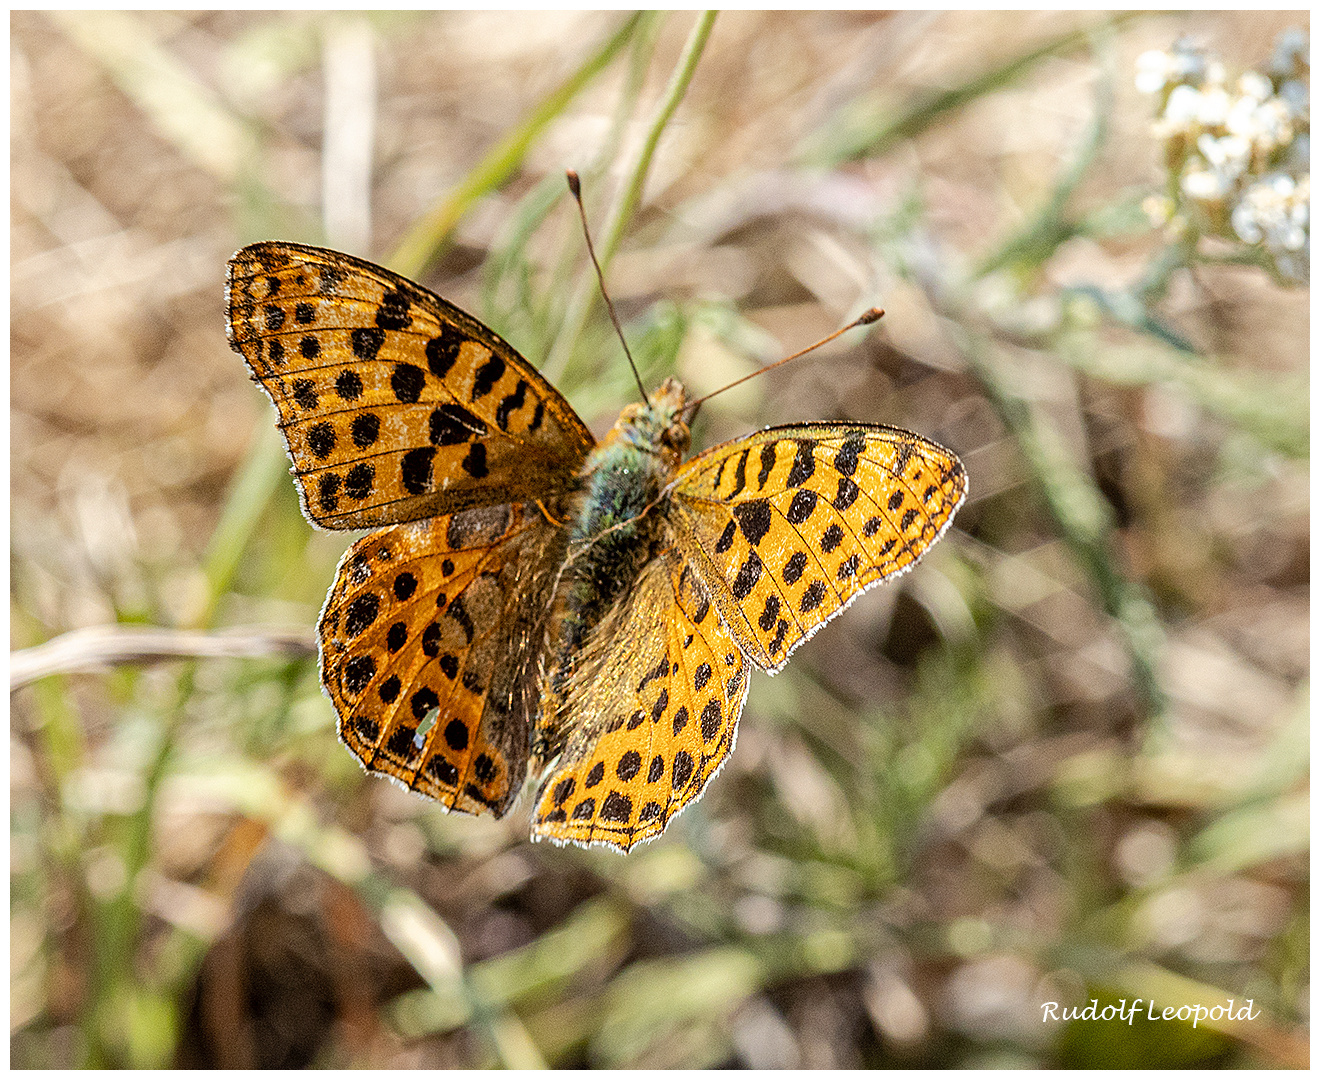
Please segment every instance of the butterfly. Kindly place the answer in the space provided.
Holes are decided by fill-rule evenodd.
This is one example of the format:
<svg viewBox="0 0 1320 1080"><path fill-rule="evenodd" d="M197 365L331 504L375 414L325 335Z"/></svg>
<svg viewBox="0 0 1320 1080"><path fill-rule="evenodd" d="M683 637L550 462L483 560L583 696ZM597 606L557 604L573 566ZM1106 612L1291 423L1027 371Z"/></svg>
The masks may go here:
<svg viewBox="0 0 1320 1080"><path fill-rule="evenodd" d="M661 834L677 813L697 799L732 751L752 667L775 673L794 650L866 589L907 571L944 534L967 493L966 473L955 454L911 432L863 422L806 423L766 428L684 459L690 443L685 389L672 377L626 409L599 443L563 397L518 352L483 324L424 288L370 262L327 249L266 241L239 250L227 264L227 335L275 406L305 515L325 530L373 530L346 550L318 623L322 686L337 712L339 737L364 766L454 810L504 816L533 775L532 838L627 849Z"/></svg>

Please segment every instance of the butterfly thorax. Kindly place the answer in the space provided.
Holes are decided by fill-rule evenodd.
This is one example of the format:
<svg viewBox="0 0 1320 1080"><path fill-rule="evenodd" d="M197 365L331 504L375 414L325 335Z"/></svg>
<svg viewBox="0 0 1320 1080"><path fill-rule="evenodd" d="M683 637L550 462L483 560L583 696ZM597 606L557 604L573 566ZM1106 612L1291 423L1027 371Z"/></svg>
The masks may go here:
<svg viewBox="0 0 1320 1080"><path fill-rule="evenodd" d="M686 403L684 388L672 377L651 393L649 402L627 406L605 438L592 450L581 471L582 485L569 529L568 558L558 591L560 614L551 684L558 685L571 673L570 658L576 655L594 628L631 588L663 540L663 515L658 512L665 488L679 467L690 441L690 431L681 417Z"/></svg>

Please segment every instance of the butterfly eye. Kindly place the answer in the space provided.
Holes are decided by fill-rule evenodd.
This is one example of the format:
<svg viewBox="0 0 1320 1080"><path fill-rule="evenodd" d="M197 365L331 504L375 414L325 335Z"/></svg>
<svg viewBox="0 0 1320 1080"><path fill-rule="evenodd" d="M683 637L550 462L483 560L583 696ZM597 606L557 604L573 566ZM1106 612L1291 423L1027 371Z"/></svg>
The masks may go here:
<svg viewBox="0 0 1320 1080"><path fill-rule="evenodd" d="M666 428L662 435L662 442L667 448L677 451L680 455L686 451L690 444L690 430L687 424L681 420L677 420Z"/></svg>

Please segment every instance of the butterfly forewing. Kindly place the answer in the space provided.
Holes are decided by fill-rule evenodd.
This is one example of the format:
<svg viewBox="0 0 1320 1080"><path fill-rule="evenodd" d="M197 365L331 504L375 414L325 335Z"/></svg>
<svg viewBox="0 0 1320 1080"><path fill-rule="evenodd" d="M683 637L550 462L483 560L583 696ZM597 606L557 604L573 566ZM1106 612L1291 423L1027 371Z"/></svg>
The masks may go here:
<svg viewBox="0 0 1320 1080"><path fill-rule="evenodd" d="M548 528L535 508L529 517L518 505L472 510L380 530L358 541L346 553L321 618L322 680L340 718L340 737L368 770L388 776L457 810L503 814L515 799L525 776L530 726L537 704L536 670L553 580L558 530Z"/></svg>
<svg viewBox="0 0 1320 1080"><path fill-rule="evenodd" d="M907 431L874 425L810 424L771 428L709 450L686 462L677 476L671 499L671 524L679 544L708 584L725 623L754 662L766 670L778 671L794 648L866 588L907 571L943 533L966 494L966 475L955 454Z"/></svg>
<svg viewBox="0 0 1320 1080"><path fill-rule="evenodd" d="M533 837L584 844L598 843L627 850L635 843L662 833L671 818L699 796L734 746L738 721L747 692L749 670L743 653L720 619L698 577L677 557L660 557L649 565L623 609L598 629L568 690L550 706L570 718L568 741L538 787L533 820Z"/></svg>
<svg viewBox="0 0 1320 1080"><path fill-rule="evenodd" d="M307 516L321 527L340 529L378 527L479 506L549 497L569 486L594 440L568 404L515 350L486 327L418 285L364 261L329 250L270 241L244 248L230 260L227 283L229 339L275 404Z"/></svg>

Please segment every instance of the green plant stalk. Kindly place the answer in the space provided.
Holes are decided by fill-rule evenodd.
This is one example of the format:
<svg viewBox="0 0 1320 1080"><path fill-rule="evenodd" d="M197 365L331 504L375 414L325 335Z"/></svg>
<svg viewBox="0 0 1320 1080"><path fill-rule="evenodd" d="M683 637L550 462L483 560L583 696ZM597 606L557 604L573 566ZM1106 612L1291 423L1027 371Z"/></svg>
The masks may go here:
<svg viewBox="0 0 1320 1080"><path fill-rule="evenodd" d="M132 979L132 954L139 936L141 915L136 894L137 879L149 862L154 814L162 784L167 777L177 735L182 726L185 707L193 692L197 663L190 661L185 664L176 684L171 705L161 711L158 745L145 773L142 805L126 819L119 845L125 869L125 885L121 891L97 909L94 920L98 927L94 945L96 956L92 1006L89 1012L89 1043L106 1063L110 1060L103 1038L102 1024L120 1025L122 1018L109 1015L104 1011L113 1008Z"/></svg>
<svg viewBox="0 0 1320 1080"><path fill-rule="evenodd" d="M1125 579L1117 569L1109 542L1114 528L1112 512L1090 478L1073 462L1061 435L1031 410L1028 404L1002 381L990 355L992 347L988 341L956 322L962 353L1002 422L1015 438L1066 544L1096 586L1106 610L1120 627L1131 659L1134 684L1152 720L1157 721L1165 715L1166 701L1158 680L1157 659L1164 637L1153 605L1140 586Z"/></svg>
<svg viewBox="0 0 1320 1080"><path fill-rule="evenodd" d="M83 825L70 810L64 796L69 779L86 758L86 738L69 689L67 676L53 675L37 680L31 687L36 712L40 719L38 733L40 753L33 757L46 767L39 773L54 819L54 825L39 829L37 833L43 857L40 865L48 882L62 879L68 882L82 911L95 912L95 901L88 888L79 855L84 848ZM86 1008L78 1021L87 1044L87 1058L82 1064L93 1068L105 1064L94 1022L94 1009ZM88 995L92 1002L99 1000L99 987L94 980Z"/></svg>
<svg viewBox="0 0 1320 1080"><path fill-rule="evenodd" d="M1080 145L1068 166L1060 176L1045 204L1026 226L1004 242L993 252L983 259L971 276L977 280L1009 264L1026 263L1034 267L1043 264L1060 245L1080 231L1079 224L1065 217L1066 206L1076 188L1094 162L1108 135L1110 114L1113 104L1113 73L1106 64L1096 86L1094 111Z"/></svg>
<svg viewBox="0 0 1320 1080"><path fill-rule="evenodd" d="M545 176L518 205L498 247L490 254L483 269L482 301L484 312L495 320L495 329L502 329L501 323L510 317L509 309L499 309L499 294L504 281L510 274L517 274L516 310L533 328L532 340L524 343L524 353L538 361L544 356L550 334L546 329L562 319L562 283L571 279L574 261L580 257L582 245L575 220L567 234L578 243L564 243L557 265L548 278L554 284L539 301L530 290L531 271L525 253L529 240L563 198L567 189L563 175L554 174ZM635 112L664 13L644 12L630 43L630 57L624 84L607 136L588 164L579 170L585 185L592 185L615 159L629 117Z"/></svg>
<svg viewBox="0 0 1320 1080"><path fill-rule="evenodd" d="M219 521L203 555L202 564L208 586L206 603L193 621L192 629L204 629L213 625L218 601L230 590L234 577L271 498L289 478L287 457L276 428L264 423L258 435L252 442L236 477L229 488Z"/></svg>
<svg viewBox="0 0 1320 1080"><path fill-rule="evenodd" d="M125 887L110 900L93 908L93 920L96 926L94 975L85 1031L93 1059L109 1064L113 1054L104 1039L105 1025L118 1026L121 1019L110 1014L130 978L132 953L140 932L141 916L135 892L136 881L150 860L152 830L161 787L168 774L174 748L194 686L196 664L190 661L180 670L171 703L159 712L158 743L144 774L143 804L124 821L119 845L125 871ZM206 602L193 624L200 629L212 625L219 597L228 590L232 577L270 497L283 474L283 454L275 439L269 437L255 441L236 480L232 485L218 525L202 562L209 587Z"/></svg>
<svg viewBox="0 0 1320 1080"><path fill-rule="evenodd" d="M119 1024L119 1020L104 1011L113 1008L126 981L131 979L132 953L140 933L141 917L134 885L151 858L151 838L160 791L169 772L174 750L194 688L196 664L190 661L183 666L175 684L172 702L158 713L158 743L145 771L143 804L126 819L119 845L125 869L126 888L96 910L96 971L87 1035L94 1054L108 1062L110 1053L102 1038L102 1024ZM233 577L270 498L285 475L283 451L272 427L252 444L244 464L229 491L220 519L202 560L208 586L206 602L192 625L204 629L213 623L219 599L229 590Z"/></svg>
<svg viewBox="0 0 1320 1080"><path fill-rule="evenodd" d="M606 259L614 254L625 230L637 208L656 148L665 128L685 95L712 30L717 12L707 11L702 13L692 31L665 92L614 216L605 232L601 249Z"/></svg>
<svg viewBox="0 0 1320 1080"><path fill-rule="evenodd" d="M234 183L255 148L250 129L233 114L221 97L192 75L188 67L175 59L174 53L161 46L163 28L141 11L51 11L49 16L74 43L105 68L111 78L148 119L156 130L188 160L223 183Z"/></svg>
<svg viewBox="0 0 1320 1080"><path fill-rule="evenodd" d="M160 788L167 775L178 732L194 686L196 663L188 662L179 674L171 704L161 712L158 744L145 773L143 805L126 820L121 850L126 872L126 888L102 907L96 941L98 993L93 998L102 1006L113 1000L115 987L129 966L141 919L132 886L150 858L151 831ZM218 600L229 588L233 576L268 501L283 476L283 453L271 428L270 434L254 442L235 482L231 486L221 518L202 561L208 584L207 602L195 622L197 629L212 625Z"/></svg>
<svg viewBox="0 0 1320 1080"><path fill-rule="evenodd" d="M1257 372L1226 369L1161 344L1110 345L1098 349L1090 332L1076 331L1054 336L1052 348L1065 362L1079 371L1112 384L1145 386L1168 382L1182 388L1197 405L1252 436L1268 448L1297 460L1305 460L1309 454L1309 413L1306 375L1282 378Z"/></svg>
<svg viewBox="0 0 1320 1080"><path fill-rule="evenodd" d="M914 137L943 116L986 94L1011 84L1045 59L1069 52L1087 43L1099 29L1113 30L1147 12L1131 11L1108 15L1101 24L1061 35L950 90L927 96L892 119L885 120L887 108L881 103L866 100L850 102L835 120L828 123L823 134L814 138L795 155L802 166L829 169L856 158L882 154L902 139Z"/></svg>
<svg viewBox="0 0 1320 1080"><path fill-rule="evenodd" d="M631 119L636 113L661 29L666 17L664 13L652 12L634 37L625 81L616 106L609 131L594 159L582 177L584 190L593 190L619 156L619 150ZM551 280L554 284L540 305L544 325L547 329L546 339L550 341L559 336L572 295L559 284L574 280L574 266L580 264L585 245L577 224L574 220L568 230Z"/></svg>
<svg viewBox="0 0 1320 1080"><path fill-rule="evenodd" d="M495 249L488 254L482 269L481 311L492 326L508 337L508 332L501 324L517 314L530 316L527 297L523 295L528 263L525 252L532 235L539 229L562 198L566 188L563 178L557 174L548 174L542 178L532 190L520 200ZM507 278L515 274L519 276L516 285L519 295L513 303L507 305L501 302L502 288ZM525 342L524 349L531 349Z"/></svg>
<svg viewBox="0 0 1320 1080"><path fill-rule="evenodd" d="M955 312L950 314L962 340L964 354L1003 423L1014 435L1069 548L1096 585L1108 613L1118 621L1129 650L1135 684L1151 717L1162 716L1166 705L1156 672L1156 659L1163 636L1152 604L1142 588L1124 579L1115 565L1109 542L1114 526L1111 512L1090 478L1073 463L1061 437L1001 380L991 357L991 343L968 329ZM1106 74L1097 87L1094 114L1077 152L1034 219L981 262L970 279L975 280L1006 265L1021 262L1040 265L1053 254L1059 244L1077 231L1077 226L1063 219L1066 204L1105 142L1112 99L1112 77ZM1064 37L1023 56L990 76L984 76L941 98L942 109L967 100L996 87L1050 53L1072 47L1098 31L1091 29ZM1121 17L1104 26L1110 32Z"/></svg>
<svg viewBox="0 0 1320 1080"><path fill-rule="evenodd" d="M692 31L660 102L638 156L607 223L597 250L602 272L607 268L637 207L659 139L686 93L714 24L717 12L707 11L702 13ZM584 274L579 280L562 328L542 370L554 382L565 370L588 319L599 288L592 276Z"/></svg>
<svg viewBox="0 0 1320 1080"><path fill-rule="evenodd" d="M414 279L420 277L447 244L457 224L479 198L502 185L516 172L533 142L591 80L607 66L632 35L643 14L634 12L608 40L553 92L542 101L530 116L491 149L482 160L453 191L422 215L395 248L388 262L397 272Z"/></svg>

